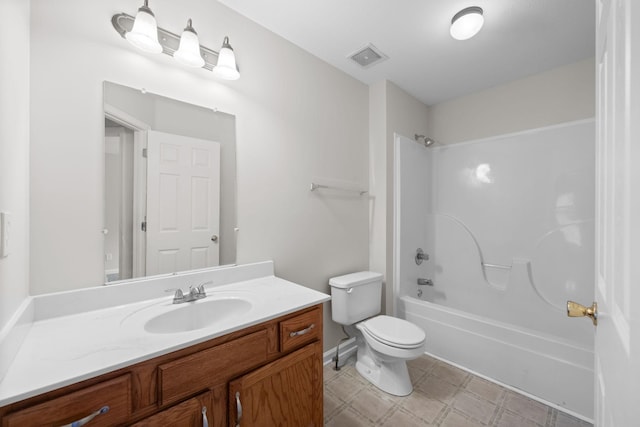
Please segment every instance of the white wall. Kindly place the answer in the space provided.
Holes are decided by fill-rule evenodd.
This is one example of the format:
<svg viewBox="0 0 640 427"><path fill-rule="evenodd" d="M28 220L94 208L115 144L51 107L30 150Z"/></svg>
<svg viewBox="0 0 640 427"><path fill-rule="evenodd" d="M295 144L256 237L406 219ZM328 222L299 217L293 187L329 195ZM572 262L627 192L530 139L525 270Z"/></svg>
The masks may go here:
<svg viewBox="0 0 640 427"><path fill-rule="evenodd" d="M237 121L239 264L273 258L278 276L327 292L329 277L368 268L367 200L359 197L338 197L308 191L312 176L368 184L367 87L216 2L156 0L151 4L161 27L178 33L192 16L202 44L218 50L224 36L228 35L237 56L242 75L238 82L218 82L209 71L181 68L168 55L150 56L135 51L110 25L111 15L122 11L133 14L140 3L122 0L106 2L32 0L32 116L32 192L31 251L32 293L40 293L101 284L103 243L99 233L103 226L102 82L106 80L237 115ZM330 321L329 310L325 310L325 346L333 347L341 332Z"/></svg>
<svg viewBox="0 0 640 427"><path fill-rule="evenodd" d="M2 62L0 69L0 211L11 213L12 217L10 245L12 250L8 257L0 259L0 331L4 327L28 294L29 273L28 268L29 178L29 48L30 44L29 27L30 2L22 0L0 0L0 16L7 18L0 27L0 55Z"/></svg>
<svg viewBox="0 0 640 427"><path fill-rule="evenodd" d="M435 105L429 108L429 127L431 134L437 141L446 144L482 138L594 117L595 113L595 66L594 57L571 64Z"/></svg>
<svg viewBox="0 0 640 427"><path fill-rule="evenodd" d="M371 193L376 197L371 201L370 236L370 269L385 274L385 283L383 301L383 310L388 313L392 311L393 291L393 190L394 134L397 133L412 138L416 134L428 135L427 128L428 107L393 83L387 80L371 85L369 110L370 118L370 165Z"/></svg>

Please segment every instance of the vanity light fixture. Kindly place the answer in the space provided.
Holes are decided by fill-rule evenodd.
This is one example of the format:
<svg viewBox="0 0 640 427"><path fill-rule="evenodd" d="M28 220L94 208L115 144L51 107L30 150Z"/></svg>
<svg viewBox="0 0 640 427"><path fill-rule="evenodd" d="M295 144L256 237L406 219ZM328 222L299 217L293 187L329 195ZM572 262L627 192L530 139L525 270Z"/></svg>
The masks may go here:
<svg viewBox="0 0 640 427"><path fill-rule="evenodd" d="M453 38L457 40L466 40L476 35L480 30L484 24L483 9L477 6L471 6L473 7L468 7L460 11L454 15L451 22L450 33Z"/></svg>
<svg viewBox="0 0 640 427"><path fill-rule="evenodd" d="M225 37L223 41L222 47L219 53L217 65L213 70L213 73L218 77L229 80L237 80L239 77L239 72L237 68L234 51L230 45L228 37Z"/></svg>
<svg viewBox="0 0 640 427"><path fill-rule="evenodd" d="M198 36L192 26L192 19L188 20L187 26L181 36L177 35L157 26L155 17L148 5L148 0L144 0L144 4L140 8L135 18L125 13L114 14L111 20L113 26L118 33L132 44L142 50L149 53L163 53L173 57L180 63L188 66L204 68L213 72L217 77L228 80L237 80L240 76L234 52L229 43L229 38L225 37L220 53L199 44Z"/></svg>
<svg viewBox="0 0 640 427"><path fill-rule="evenodd" d="M131 44L144 51L150 53L158 53L162 52L162 47L158 41L158 33L156 20L154 14L148 6L148 0L144 0L144 4L139 8L131 31L127 32L125 37Z"/></svg>
<svg viewBox="0 0 640 427"><path fill-rule="evenodd" d="M182 64L188 66L201 68L205 63L205 62L200 53L200 46L198 37L196 32L192 26L192 20L188 19L187 26L184 30L181 36L178 50L173 55L176 60Z"/></svg>

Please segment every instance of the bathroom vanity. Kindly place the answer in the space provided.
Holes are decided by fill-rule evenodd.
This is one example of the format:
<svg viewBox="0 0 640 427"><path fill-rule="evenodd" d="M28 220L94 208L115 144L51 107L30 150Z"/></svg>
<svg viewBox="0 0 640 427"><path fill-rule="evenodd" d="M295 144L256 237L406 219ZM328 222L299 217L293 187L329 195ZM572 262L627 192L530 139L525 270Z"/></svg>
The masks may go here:
<svg viewBox="0 0 640 427"><path fill-rule="evenodd" d="M269 426L274 425L321 426L323 421L322 350L322 303L328 299L326 295L272 276L268 276L217 287L209 291L210 301L222 300L225 304L237 299L246 299L253 306L238 318L219 323L190 326L183 332L147 332L151 320L170 315L172 328L181 321L173 313L188 312L206 300L171 306L171 296L154 301L141 301L99 310L93 330L102 327L97 324L111 318L113 334L123 334L116 352L113 347L114 336L105 336L100 340L103 353L113 352L113 357L102 358L94 354L101 351L89 339L83 352L42 348L43 354L34 354L29 348L41 333L49 333L47 322L69 322L77 325L82 319L68 316L35 322L0 386L0 426L5 427L40 425L66 425L95 414L87 425L91 427L123 425L148 426ZM101 359L109 359L110 367L98 366ZM57 365L55 359L60 359L59 372L47 372ZM25 375L25 382L18 388L19 375ZM64 347L65 338L60 336L60 344ZM61 335L69 333L70 325Z"/></svg>

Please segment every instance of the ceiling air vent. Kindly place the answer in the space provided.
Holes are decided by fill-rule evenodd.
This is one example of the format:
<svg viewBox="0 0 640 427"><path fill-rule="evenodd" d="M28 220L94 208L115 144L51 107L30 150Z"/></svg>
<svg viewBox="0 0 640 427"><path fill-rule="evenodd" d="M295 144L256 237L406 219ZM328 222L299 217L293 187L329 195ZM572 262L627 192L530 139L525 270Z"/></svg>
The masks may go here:
<svg viewBox="0 0 640 427"><path fill-rule="evenodd" d="M364 68L368 68L389 58L387 56L374 46L371 44L369 44L348 57L359 65Z"/></svg>

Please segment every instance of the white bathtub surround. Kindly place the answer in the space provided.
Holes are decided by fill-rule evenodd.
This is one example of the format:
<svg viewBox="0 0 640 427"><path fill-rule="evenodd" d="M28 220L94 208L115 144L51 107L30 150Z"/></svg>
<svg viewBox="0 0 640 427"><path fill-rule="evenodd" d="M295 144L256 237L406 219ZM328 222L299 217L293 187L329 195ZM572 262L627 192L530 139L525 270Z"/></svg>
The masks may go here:
<svg viewBox="0 0 640 427"><path fill-rule="evenodd" d="M25 311L33 310L32 323L21 346L0 385L0 407L17 401L211 339L328 300L330 296L275 277L272 261L147 279L131 283L33 297ZM205 304L217 298L238 298L251 302L251 309L239 317L224 319L205 328L177 333L150 333L145 331L145 323L154 316L187 306L172 304L173 293L165 293L166 288L184 288L212 280L214 284L207 287L207 298L189 304ZM6 345L4 340L0 345L4 354Z"/></svg>
<svg viewBox="0 0 640 427"><path fill-rule="evenodd" d="M588 419L593 416L593 328L590 323L567 318L565 305L567 300L590 301L593 296L594 230L594 122L587 120L459 144L425 148L406 138L396 139L396 238L394 251L396 306L399 314L422 327L428 335L427 352L524 391ZM431 256L429 260L417 266L414 258L418 246ZM418 286L417 278L430 279L434 286Z"/></svg>

